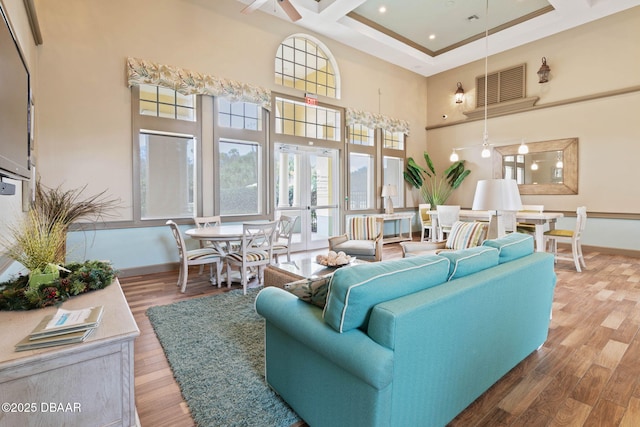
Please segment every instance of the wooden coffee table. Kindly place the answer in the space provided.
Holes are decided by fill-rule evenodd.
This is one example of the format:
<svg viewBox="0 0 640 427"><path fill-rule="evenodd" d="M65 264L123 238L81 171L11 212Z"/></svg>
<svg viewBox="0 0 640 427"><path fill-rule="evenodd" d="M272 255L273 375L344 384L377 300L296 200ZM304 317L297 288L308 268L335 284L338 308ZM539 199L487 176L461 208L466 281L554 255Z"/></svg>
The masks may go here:
<svg viewBox="0 0 640 427"><path fill-rule="evenodd" d="M325 276L334 272L339 267L329 267L317 263L314 258L305 258L289 262L268 265L265 270L264 275L264 286L271 286L284 287L285 284L301 279ZM355 259L349 265L353 265L365 262Z"/></svg>

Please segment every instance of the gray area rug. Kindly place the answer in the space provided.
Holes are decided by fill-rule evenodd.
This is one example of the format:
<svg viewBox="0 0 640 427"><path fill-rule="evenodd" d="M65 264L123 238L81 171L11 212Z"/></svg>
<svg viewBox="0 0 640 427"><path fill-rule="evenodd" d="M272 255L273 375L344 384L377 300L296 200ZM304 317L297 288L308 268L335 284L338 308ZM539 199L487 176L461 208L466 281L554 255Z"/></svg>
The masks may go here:
<svg viewBox="0 0 640 427"><path fill-rule="evenodd" d="M254 300L258 290L252 289L244 296L241 290L235 290L222 294L183 301L164 306L155 306L148 309L147 314L159 339L196 424L200 427L245 426L289 426L299 421L299 417L269 388L264 379L264 319L254 312Z"/></svg>

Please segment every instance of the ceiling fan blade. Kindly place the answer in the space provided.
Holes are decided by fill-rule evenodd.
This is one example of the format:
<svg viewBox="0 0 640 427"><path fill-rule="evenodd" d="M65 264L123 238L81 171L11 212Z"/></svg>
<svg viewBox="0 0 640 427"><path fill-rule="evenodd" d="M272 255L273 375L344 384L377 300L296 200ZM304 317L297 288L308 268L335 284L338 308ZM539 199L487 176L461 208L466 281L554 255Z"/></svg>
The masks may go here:
<svg viewBox="0 0 640 427"><path fill-rule="evenodd" d="M279 5L281 6L284 11L292 21L296 21L302 18L302 17L295 8L290 2L289 0L278 0Z"/></svg>
<svg viewBox="0 0 640 427"><path fill-rule="evenodd" d="M268 1L269 0L255 0L250 4L243 9L242 9L241 13L245 14L249 14L258 9Z"/></svg>

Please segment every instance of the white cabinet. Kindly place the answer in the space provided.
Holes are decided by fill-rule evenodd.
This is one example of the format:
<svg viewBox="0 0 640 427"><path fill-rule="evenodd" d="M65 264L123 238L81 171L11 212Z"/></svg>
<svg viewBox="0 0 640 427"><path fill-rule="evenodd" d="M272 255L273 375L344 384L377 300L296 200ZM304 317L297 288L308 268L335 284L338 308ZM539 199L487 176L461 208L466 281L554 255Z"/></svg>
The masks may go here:
<svg viewBox="0 0 640 427"><path fill-rule="evenodd" d="M104 305L103 317L99 327L83 343L15 353L14 345L28 334L45 315L55 312L55 307L26 311L0 311L0 402L3 406L0 412L0 425L4 427L45 426L136 426L134 383L134 340L140 334L117 279L112 284L104 289L71 298L61 306L66 309L77 309L99 305Z"/></svg>

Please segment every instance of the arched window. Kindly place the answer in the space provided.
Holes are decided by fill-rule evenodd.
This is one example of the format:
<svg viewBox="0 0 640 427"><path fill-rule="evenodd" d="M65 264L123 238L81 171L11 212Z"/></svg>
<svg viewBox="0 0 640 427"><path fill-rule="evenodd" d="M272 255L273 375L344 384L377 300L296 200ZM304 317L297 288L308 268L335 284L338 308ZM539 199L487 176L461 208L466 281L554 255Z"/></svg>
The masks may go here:
<svg viewBox="0 0 640 427"><path fill-rule="evenodd" d="M275 60L275 83L287 87L295 88L308 93L325 96L336 99L340 99L340 84L339 73L335 59L321 42L307 35L299 34L294 34L285 39L278 48Z"/></svg>

